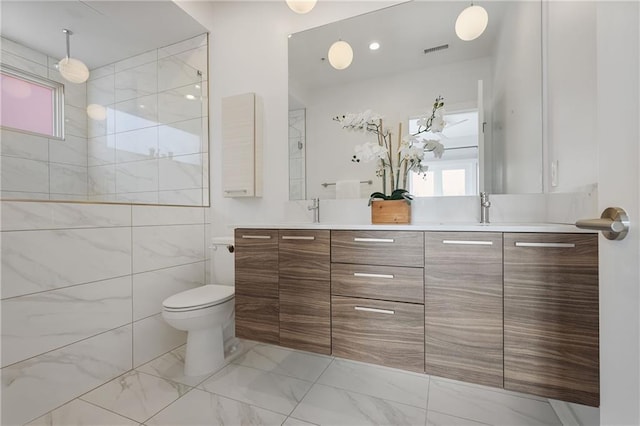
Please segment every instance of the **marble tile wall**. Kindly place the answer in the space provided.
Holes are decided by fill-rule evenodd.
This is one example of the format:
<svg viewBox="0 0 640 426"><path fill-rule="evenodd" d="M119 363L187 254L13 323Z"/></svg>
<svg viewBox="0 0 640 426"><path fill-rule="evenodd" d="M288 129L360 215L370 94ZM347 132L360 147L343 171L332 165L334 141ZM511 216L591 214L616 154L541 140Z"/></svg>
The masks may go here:
<svg viewBox="0 0 640 426"><path fill-rule="evenodd" d="M1 205L1 243L2 387L2 424L23 424L124 373L185 343L186 334L169 327L161 317L161 301L170 295L205 283L208 257L205 208L189 207L113 205L3 201Z"/></svg>
<svg viewBox="0 0 640 426"><path fill-rule="evenodd" d="M65 141L1 129L1 195L3 199L79 200L201 206L209 204L208 145L208 69L207 34L199 36L92 70L86 84L74 84L64 81L55 67L58 60L7 39L2 39L2 63L57 81L65 83ZM96 119L87 115L87 105L96 105L105 109L105 119Z"/></svg>
<svg viewBox="0 0 640 426"><path fill-rule="evenodd" d="M65 140L52 139L42 136L32 135L5 129L0 130L1 148L1 198L52 200L65 200L86 199L88 166L87 151L86 84L73 84L66 82L65 87L64 107L65 113ZM65 82L55 67L56 59L2 37L1 42L1 63L59 82Z"/></svg>
<svg viewBox="0 0 640 426"><path fill-rule="evenodd" d="M208 134L207 35L203 35L133 57L93 70L87 85L87 103L101 105L108 111L104 120L88 119L88 198L95 201L119 201L158 204L200 205L208 204Z"/></svg>

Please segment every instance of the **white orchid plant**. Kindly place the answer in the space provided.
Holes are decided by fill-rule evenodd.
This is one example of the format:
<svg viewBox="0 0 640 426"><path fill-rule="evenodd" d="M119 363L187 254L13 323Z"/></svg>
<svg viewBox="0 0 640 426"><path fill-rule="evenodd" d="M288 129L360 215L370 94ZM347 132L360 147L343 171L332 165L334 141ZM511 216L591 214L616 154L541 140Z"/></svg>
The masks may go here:
<svg viewBox="0 0 640 426"><path fill-rule="evenodd" d="M391 131L383 128L382 116L369 110L359 113L351 113L333 118L341 124L343 129L375 134L377 138L377 142L369 142L356 146L352 162L366 162L377 161L376 175L383 179L383 193L377 192L372 194L370 201L374 199L405 199L409 201L413 198L406 190L408 174L411 170L425 177L428 167L424 162L426 152L432 152L436 158L441 158L444 152L444 147L438 139L426 139L424 134L428 133L433 134L441 133L445 126L444 115L444 99L439 95L435 100L431 113L418 120L418 132L402 136L402 125L399 126L397 145L394 150ZM390 195L387 195L387 179L390 184Z"/></svg>

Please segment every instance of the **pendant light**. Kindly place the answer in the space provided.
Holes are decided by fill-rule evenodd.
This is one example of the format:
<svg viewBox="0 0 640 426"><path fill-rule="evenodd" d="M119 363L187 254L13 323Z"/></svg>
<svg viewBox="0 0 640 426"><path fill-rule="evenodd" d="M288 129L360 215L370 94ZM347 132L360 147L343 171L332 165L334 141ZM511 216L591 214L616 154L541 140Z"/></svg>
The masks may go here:
<svg viewBox="0 0 640 426"><path fill-rule="evenodd" d="M304 14L310 12L314 7L317 1L318 0L286 0L288 7L293 11L300 14Z"/></svg>
<svg viewBox="0 0 640 426"><path fill-rule="evenodd" d="M331 45L328 52L328 59L332 67L338 70L346 69L352 63L353 57L353 50L351 46L346 41L339 40Z"/></svg>
<svg viewBox="0 0 640 426"><path fill-rule="evenodd" d="M469 7L465 8L457 17L455 25L455 31L457 36L464 41L470 41L479 37L486 29L488 22L488 15L486 11L483 7L472 4Z"/></svg>
<svg viewBox="0 0 640 426"><path fill-rule="evenodd" d="M66 37L66 50L67 54L65 58L61 59L58 64L58 69L63 78L73 83L84 83L89 77L89 71L86 65L80 60L70 57L70 43L69 38L73 33L67 29L62 30Z"/></svg>

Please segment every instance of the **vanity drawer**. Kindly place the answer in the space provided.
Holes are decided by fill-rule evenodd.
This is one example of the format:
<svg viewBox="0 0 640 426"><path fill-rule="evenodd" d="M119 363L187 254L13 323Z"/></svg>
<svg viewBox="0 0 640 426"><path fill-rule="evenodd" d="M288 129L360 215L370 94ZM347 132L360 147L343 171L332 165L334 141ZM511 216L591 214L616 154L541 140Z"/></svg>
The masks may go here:
<svg viewBox="0 0 640 426"><path fill-rule="evenodd" d="M331 231L331 262L395 266L424 267L424 236L422 232L402 231Z"/></svg>
<svg viewBox="0 0 640 426"><path fill-rule="evenodd" d="M385 300L424 304L424 277L423 268L347 264L333 263L331 272L332 294L336 295Z"/></svg>
<svg viewBox="0 0 640 426"><path fill-rule="evenodd" d="M332 296L332 349L333 355L351 359L420 372L424 372L424 306L416 304L383 301L336 296Z"/></svg>

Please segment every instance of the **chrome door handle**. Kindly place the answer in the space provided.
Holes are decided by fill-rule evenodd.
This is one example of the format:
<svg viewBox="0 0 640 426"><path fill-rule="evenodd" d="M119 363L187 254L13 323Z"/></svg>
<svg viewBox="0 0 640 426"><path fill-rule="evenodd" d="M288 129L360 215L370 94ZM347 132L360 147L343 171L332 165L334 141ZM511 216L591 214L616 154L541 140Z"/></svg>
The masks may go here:
<svg viewBox="0 0 640 426"><path fill-rule="evenodd" d="M271 236L267 235L242 235L241 238L244 239L271 239Z"/></svg>
<svg viewBox="0 0 640 426"><path fill-rule="evenodd" d="M624 209L617 207L609 207L603 211L600 219L584 219L578 220L575 224L576 227L583 229L588 229L602 231L604 237L611 240L621 240L625 238L628 232L630 222L627 214Z"/></svg>

